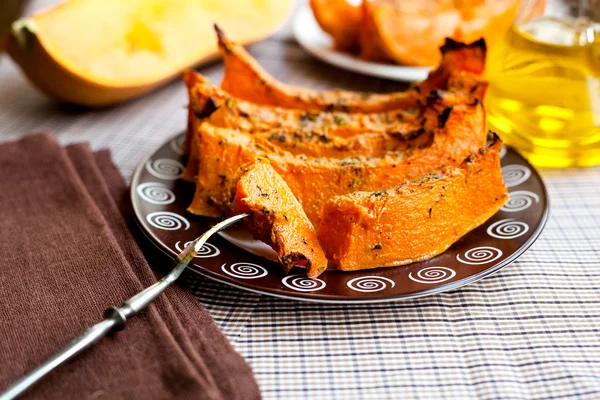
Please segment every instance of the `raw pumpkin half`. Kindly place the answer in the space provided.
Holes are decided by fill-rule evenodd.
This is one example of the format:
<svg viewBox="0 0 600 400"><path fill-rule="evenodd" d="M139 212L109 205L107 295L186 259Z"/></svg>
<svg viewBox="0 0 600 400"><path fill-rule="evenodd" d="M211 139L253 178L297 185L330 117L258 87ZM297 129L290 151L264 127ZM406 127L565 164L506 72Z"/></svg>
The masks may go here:
<svg viewBox="0 0 600 400"><path fill-rule="evenodd" d="M176 76L183 70L218 56L217 47L213 38L213 23L219 23L235 41L247 43L259 40L271 34L282 24L293 7L294 0L232 0L228 1L210 0L70 0L26 19L15 22L6 49L32 82L45 93L62 101L89 106L102 106L120 102L149 91Z"/></svg>

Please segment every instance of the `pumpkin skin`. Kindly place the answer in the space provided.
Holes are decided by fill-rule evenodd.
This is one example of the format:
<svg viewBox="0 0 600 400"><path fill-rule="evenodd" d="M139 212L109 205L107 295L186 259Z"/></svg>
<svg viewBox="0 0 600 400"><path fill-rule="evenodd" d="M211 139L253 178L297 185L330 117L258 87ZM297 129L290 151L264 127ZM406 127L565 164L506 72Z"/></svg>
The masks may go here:
<svg viewBox="0 0 600 400"><path fill-rule="evenodd" d="M177 76L181 71L219 57L213 38L213 23L218 22L237 40L243 43L251 43L272 34L285 20L293 8L294 0L265 0L259 4L250 0L234 0L210 5L201 0L130 0L69 0L30 17L16 22L6 44L7 51L34 85L48 95L60 101L94 107L116 104L152 90Z"/></svg>

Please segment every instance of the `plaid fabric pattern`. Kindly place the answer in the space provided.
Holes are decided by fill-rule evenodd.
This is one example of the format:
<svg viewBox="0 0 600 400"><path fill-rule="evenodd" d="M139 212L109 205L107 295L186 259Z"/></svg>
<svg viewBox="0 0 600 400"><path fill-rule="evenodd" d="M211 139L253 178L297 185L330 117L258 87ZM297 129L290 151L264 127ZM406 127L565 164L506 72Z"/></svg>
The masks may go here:
<svg viewBox="0 0 600 400"><path fill-rule="evenodd" d="M546 229L532 248L515 263L491 277L456 291L411 301L363 306L326 305L288 301L237 290L189 273L183 282L207 308L236 347L251 364L266 399L525 399L600 399L600 168L583 170L541 171L550 193L551 213ZM124 176L129 179L141 158L185 126L187 100L183 84L175 82L140 99L106 110L78 110L58 105L38 94L25 80L6 56L0 56L0 141L11 140L36 131L51 131L63 142L90 141L94 149L109 147ZM254 55L276 76L288 82L320 88L339 86L354 90L388 91L401 89L402 84L385 82L334 69L309 58L284 32L251 48ZM216 63L200 69L217 83L222 73L220 64ZM47 0L32 3L32 8L41 8Z"/></svg>

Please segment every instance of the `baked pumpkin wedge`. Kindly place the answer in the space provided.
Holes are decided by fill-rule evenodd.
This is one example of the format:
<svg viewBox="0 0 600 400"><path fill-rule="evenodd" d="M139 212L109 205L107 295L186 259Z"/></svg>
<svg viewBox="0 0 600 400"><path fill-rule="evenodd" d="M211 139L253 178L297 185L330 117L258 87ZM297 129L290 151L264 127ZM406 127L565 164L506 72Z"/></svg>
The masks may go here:
<svg viewBox="0 0 600 400"><path fill-rule="evenodd" d="M428 93L433 85L435 89L447 89L451 77L466 75L471 77L466 82L480 82L472 78L473 73L479 76L483 73L485 62L485 43L481 40L469 45L449 40L441 49L443 55L439 68L431 73L431 77L420 84L406 91L382 94L361 93L341 90L325 91L318 91L287 85L276 80L266 71L239 45L230 41L219 28L215 27L217 32L219 47L224 61L225 71L221 85L222 89L236 97L258 104L314 111L373 112L378 112L413 107L421 97L421 93ZM463 85L462 90L476 92L478 87L468 88Z"/></svg>
<svg viewBox="0 0 600 400"><path fill-rule="evenodd" d="M342 159L359 155L366 157L382 157L386 155L410 149L423 148L428 147L432 137L423 130L415 131L414 137L407 139L400 138L392 134L371 132L345 138L323 134L308 130L273 130L262 132L250 133L243 131L236 131L242 134L250 136L254 142L256 147L270 152L275 148L297 155L319 158ZM194 177L198 174L200 153L194 147L188 158L188 163L183 178L193 183Z"/></svg>
<svg viewBox="0 0 600 400"><path fill-rule="evenodd" d="M495 134L492 144L485 149L468 157L459 167L447 167L440 171L390 189L373 192L361 191L329 199L322 209L318 237L332 266L341 270L353 270L402 265L429 259L443 252L464 235L483 223L498 211L508 198L501 171L499 153L502 143Z"/></svg>
<svg viewBox="0 0 600 400"><path fill-rule="evenodd" d="M317 21L320 27L334 39L335 46L343 50L353 50L357 47L360 28L362 20L362 12L361 7L352 5L345 0L310 0L310 6Z"/></svg>
<svg viewBox="0 0 600 400"><path fill-rule="evenodd" d="M424 146L427 139L421 134L423 130L423 116L428 105L427 98L433 96L443 97L446 105L472 103L476 100L471 94L458 91L431 91L428 97L420 100L417 106L410 109L375 113L314 112L256 105L233 97L213 85L198 73L189 72L183 75L190 95L189 105L190 108L186 143L190 143L192 134L203 121L219 127L231 128L251 133L256 136L256 132L269 132L267 137L274 145L288 150L294 154L305 154L309 156L342 158L359 154L366 156L380 156L383 150L396 151L412 147ZM198 154L190 148L187 166L183 178L192 182L198 171Z"/></svg>
<svg viewBox="0 0 600 400"><path fill-rule="evenodd" d="M189 155L187 166L183 179L192 181L197 173L198 156L188 144L192 141L191 136L200 124L206 121L216 126L236 129L249 132L269 131L275 129L299 132L304 130L306 135L316 135L322 137L325 143L329 142L328 138L336 136L347 137L365 133L388 132L395 137L411 139L420 128L420 108L415 106L410 109L368 114L336 112L324 112L320 113L258 105L233 97L221 89L217 88L201 75L194 72L187 72L182 76L188 88L189 98L188 127L186 137L186 151ZM293 153L301 153L302 149L293 147ZM472 101L471 95L465 95L465 101ZM359 148L352 145L342 145L347 148ZM367 139L352 139L350 140L363 142ZM334 152L341 157L346 157L342 153ZM287 147L296 143L287 142ZM307 155L316 155L313 151ZM393 144L390 149L398 147ZM368 147L363 147L368 152Z"/></svg>
<svg viewBox="0 0 600 400"><path fill-rule="evenodd" d="M183 74L183 79L188 89L190 113L190 117L206 120L216 126L236 128L248 131L258 131L276 128L291 129L301 128L339 136L347 136L361 133L367 131L387 132L400 134L406 131L403 127L404 122L415 122L418 118L419 107L427 95L422 95L411 108L375 113L349 113L338 111L330 111L314 112L302 110L260 105L237 98L210 83L206 78L195 72L189 71ZM441 85L435 88L431 84L431 90L442 89ZM465 101L472 101L470 97L465 97Z"/></svg>
<svg viewBox="0 0 600 400"><path fill-rule="evenodd" d="M381 112L365 113L357 112L325 111L317 112L261 105L237 98L212 84L200 74L193 72L186 72L183 77L188 88L190 117L209 122L216 126L238 129L250 132L270 130L275 128L296 130L300 128L326 134L344 137L370 132L385 132L397 135L411 136L414 129L418 129L422 119L422 111L427 105L427 99L437 93L454 104L471 103L476 99L483 100L488 83L480 81L475 94L460 89L465 86L471 87L474 81L462 82L455 81L455 87L451 90L442 89L443 82L436 77L436 82L431 82L427 85L428 91L420 96L410 108Z"/></svg>
<svg viewBox="0 0 600 400"><path fill-rule="evenodd" d="M237 181L235 196L232 206L233 214L246 213L253 213L247 223L248 228L253 237L268 244L277 252L279 261L287 274L295 265L302 264L306 267L308 277L315 278L327 269L328 262L317 238L316 230L304 212L300 204L284 180L277 173L270 164L268 160L259 158L241 167L239 180Z"/></svg>
<svg viewBox="0 0 600 400"><path fill-rule="evenodd" d="M251 136L231 129L219 128L206 123L202 123L193 139L196 150L200 156L195 195L188 211L195 214L213 217L221 216L224 208L230 207L236 169L260 155L269 159L274 169L281 175L300 202L310 220L318 226L320 209L330 197L360 190L366 191L395 186L407 180L436 170L445 165L455 165L471 152L476 151L485 145L485 113L480 102L450 106L445 105L443 99L432 99L433 104L427 110L423 133L432 137L431 144L425 147L398 152L391 152L380 158L354 157L339 159L309 157L302 155L293 155L274 146L270 148L257 144Z"/></svg>

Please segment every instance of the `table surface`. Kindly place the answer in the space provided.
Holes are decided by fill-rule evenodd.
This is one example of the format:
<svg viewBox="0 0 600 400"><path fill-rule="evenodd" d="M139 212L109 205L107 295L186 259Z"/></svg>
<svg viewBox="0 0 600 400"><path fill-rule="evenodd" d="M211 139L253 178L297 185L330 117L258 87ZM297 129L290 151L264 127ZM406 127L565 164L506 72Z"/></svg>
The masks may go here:
<svg viewBox="0 0 600 400"><path fill-rule="evenodd" d="M534 246L516 262L496 275L456 291L410 301L371 305L326 305L289 301L236 290L198 276L190 280L190 287L239 351L251 363L265 399L305 399L328 398L361 399L435 398L464 399L543 399L576 398L595 399L600 397L600 168L581 170L541 170L550 194L551 212L546 228ZM0 56L0 141L12 140L39 131L50 131L63 143L89 141L94 149L109 147L124 176L129 180L140 159L168 138L185 127L187 97L183 83L176 81L144 97L110 109L84 110L59 105L35 91L6 56ZM250 47L251 53L276 77L286 82L317 88L340 87L353 90L390 91L402 89L404 84L360 76L325 65L307 55L292 39L288 26L273 37ZM218 62L198 69L216 83L221 79L222 66ZM49 1L35 1L27 11L38 9Z"/></svg>

